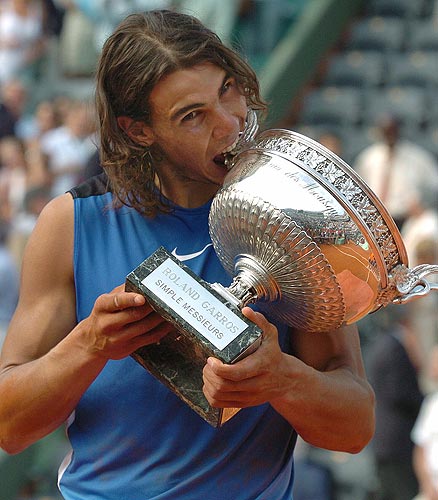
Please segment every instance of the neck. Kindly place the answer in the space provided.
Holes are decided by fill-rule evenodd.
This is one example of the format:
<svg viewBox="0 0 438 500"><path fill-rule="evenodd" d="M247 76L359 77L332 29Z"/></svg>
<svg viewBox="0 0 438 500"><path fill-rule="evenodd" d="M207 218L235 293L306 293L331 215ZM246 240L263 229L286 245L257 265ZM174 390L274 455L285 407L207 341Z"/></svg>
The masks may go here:
<svg viewBox="0 0 438 500"><path fill-rule="evenodd" d="M182 185L176 186L168 186L164 183L161 183L160 190L163 195L177 205L184 208L197 208L208 202L216 193L219 187L205 184L196 186L188 186L185 190Z"/></svg>

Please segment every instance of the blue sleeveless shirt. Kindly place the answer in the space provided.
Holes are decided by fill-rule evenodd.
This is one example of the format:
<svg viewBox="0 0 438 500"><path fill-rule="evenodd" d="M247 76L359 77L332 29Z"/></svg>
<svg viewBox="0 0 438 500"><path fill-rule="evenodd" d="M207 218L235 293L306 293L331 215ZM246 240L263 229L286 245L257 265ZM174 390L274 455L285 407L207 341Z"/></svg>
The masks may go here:
<svg viewBox="0 0 438 500"><path fill-rule="evenodd" d="M131 357L115 361L110 360L80 400L68 426L68 436L73 450L60 468L59 487L65 500L224 500L288 500L292 499L293 467L292 457L296 434L289 424L267 404L242 410L219 429L212 427ZM112 209L112 196L103 175L73 190L75 216L74 267L78 322L89 315L98 296L125 282L126 275L160 246L179 255L199 254L184 262L198 275L210 283L219 282L226 286L232 281L222 267L212 247L208 229L209 203L197 209L176 208L170 213L147 219L131 208ZM282 350L288 350L286 328L279 327Z"/></svg>

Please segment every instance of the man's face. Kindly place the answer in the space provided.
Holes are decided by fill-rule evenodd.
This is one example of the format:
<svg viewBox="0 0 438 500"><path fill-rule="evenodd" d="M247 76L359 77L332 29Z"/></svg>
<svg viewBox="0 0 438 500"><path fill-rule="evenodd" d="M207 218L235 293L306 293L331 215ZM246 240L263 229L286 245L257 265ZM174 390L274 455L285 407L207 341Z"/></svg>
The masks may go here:
<svg viewBox="0 0 438 500"><path fill-rule="evenodd" d="M241 93L234 78L226 74L224 70L212 64L205 63L170 74L157 84L150 95L151 115L151 125L146 132L152 144L160 149L164 158L156 167L161 179L161 187L164 194L175 202L188 207L203 204L213 195L222 184L227 171L223 161L222 153L229 147L234 145L244 127L247 111L246 99Z"/></svg>

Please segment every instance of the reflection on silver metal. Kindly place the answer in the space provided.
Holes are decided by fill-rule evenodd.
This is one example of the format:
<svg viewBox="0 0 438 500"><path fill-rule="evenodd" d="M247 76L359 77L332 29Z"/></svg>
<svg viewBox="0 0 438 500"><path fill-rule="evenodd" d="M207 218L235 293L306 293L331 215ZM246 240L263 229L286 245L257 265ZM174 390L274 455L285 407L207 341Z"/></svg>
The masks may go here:
<svg viewBox="0 0 438 500"><path fill-rule="evenodd" d="M247 148L248 144L252 142L258 131L259 127L256 112L252 109L248 107L248 111L244 130L240 134L239 140L234 149L227 154L225 160L225 164L228 169L231 169L233 165L233 160L236 155L240 152Z"/></svg>
<svg viewBox="0 0 438 500"><path fill-rule="evenodd" d="M380 200L346 163L322 145L300 134L287 130L268 130L255 137L255 131L247 139L246 147L236 154L222 188L214 198L210 214L210 232L215 250L223 265L234 278L228 290L238 299L240 307L255 301L263 312L292 326L311 331L326 331L357 321L367 314L391 303L403 303L438 288L423 278L429 274L438 272L438 265L421 265L409 270L406 251L400 234L393 220Z"/></svg>

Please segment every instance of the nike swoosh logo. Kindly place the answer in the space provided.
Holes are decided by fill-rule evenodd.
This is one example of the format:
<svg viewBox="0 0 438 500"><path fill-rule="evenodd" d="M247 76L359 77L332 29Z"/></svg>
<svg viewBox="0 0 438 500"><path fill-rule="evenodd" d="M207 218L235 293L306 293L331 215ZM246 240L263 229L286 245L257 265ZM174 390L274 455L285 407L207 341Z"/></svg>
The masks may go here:
<svg viewBox="0 0 438 500"><path fill-rule="evenodd" d="M181 261L186 261L197 257L204 253L207 248L213 245L211 244L213 243L208 243L202 250L190 254L180 255L177 252L177 247L175 247L171 254L175 257Z"/></svg>

